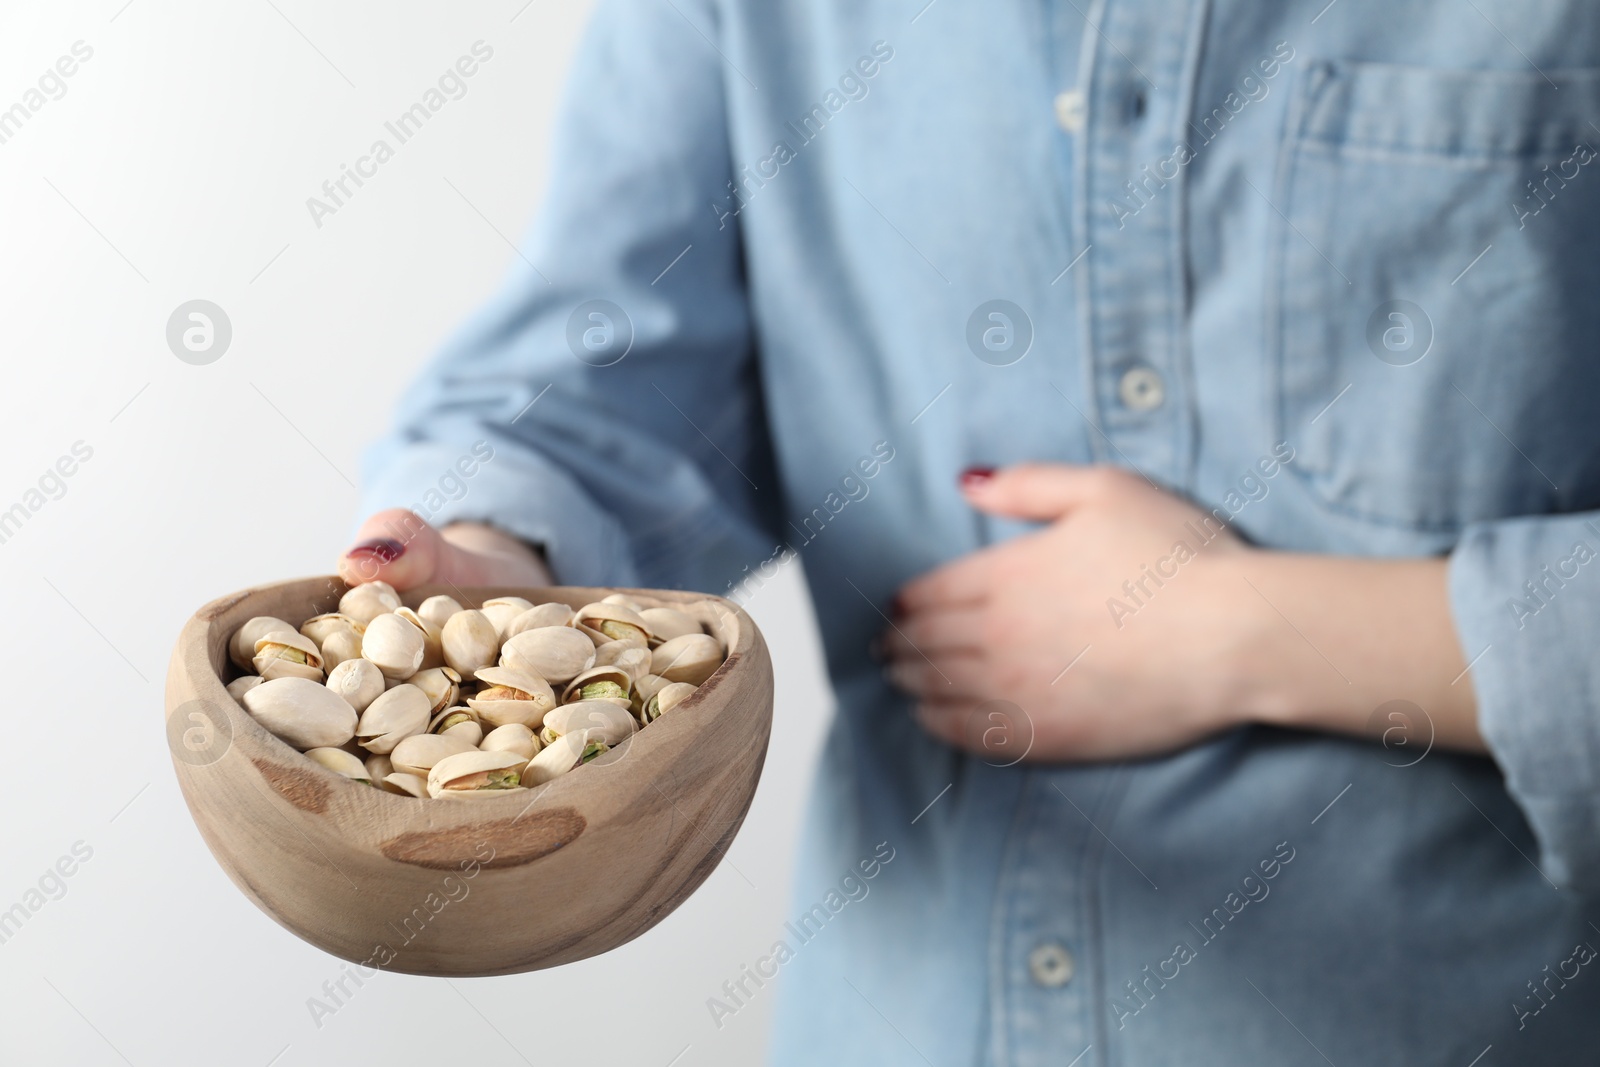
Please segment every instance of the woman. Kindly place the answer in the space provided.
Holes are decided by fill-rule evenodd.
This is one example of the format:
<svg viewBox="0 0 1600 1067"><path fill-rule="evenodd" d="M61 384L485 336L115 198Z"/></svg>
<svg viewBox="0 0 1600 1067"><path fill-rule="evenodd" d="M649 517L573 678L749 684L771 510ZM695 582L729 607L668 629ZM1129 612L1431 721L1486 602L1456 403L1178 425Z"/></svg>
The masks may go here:
<svg viewBox="0 0 1600 1067"><path fill-rule="evenodd" d="M1569 1063L1597 1034L1593 890L1600 881L1600 674L1586 645L1600 620L1597 386L1594 138L1600 138L1600 11L1574 3L1181 0L1114 0L1061 6L604 1L575 64L547 203L501 297L419 381L368 470L368 522L340 568L352 580L656 585L723 591L803 555L839 700L818 780L793 913L809 917L762 964L782 977L774 1062L983 1064ZM845 907L838 887L872 869L871 897ZM736 989L707 1002L713 1022L739 1005Z"/></svg>

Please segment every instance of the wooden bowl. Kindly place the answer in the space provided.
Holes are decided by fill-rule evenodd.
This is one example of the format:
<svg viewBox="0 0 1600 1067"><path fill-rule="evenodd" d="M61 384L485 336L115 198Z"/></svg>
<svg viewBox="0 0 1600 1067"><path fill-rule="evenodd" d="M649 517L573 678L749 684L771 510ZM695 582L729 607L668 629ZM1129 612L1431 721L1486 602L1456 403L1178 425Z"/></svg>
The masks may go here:
<svg viewBox="0 0 1600 1067"><path fill-rule="evenodd" d="M259 587L213 601L186 623L170 663L166 689L167 733L180 786L196 825L224 871L263 911L299 937L345 960L404 973L441 976L484 976L552 967L605 952L638 936L669 914L714 871L744 819L759 779L770 734L773 682L768 650L751 618L729 601L699 593L622 589L645 606L669 606L698 618L729 652L726 661L696 694L604 756L536 789L480 799L420 799L383 792L324 769L266 731L223 688L233 674L226 639L247 618L270 614L294 623L335 608L345 583L328 577ZM413 608L431 593L449 593L469 607L503 594L581 606L617 590L570 587L448 589L432 586L403 596Z"/></svg>

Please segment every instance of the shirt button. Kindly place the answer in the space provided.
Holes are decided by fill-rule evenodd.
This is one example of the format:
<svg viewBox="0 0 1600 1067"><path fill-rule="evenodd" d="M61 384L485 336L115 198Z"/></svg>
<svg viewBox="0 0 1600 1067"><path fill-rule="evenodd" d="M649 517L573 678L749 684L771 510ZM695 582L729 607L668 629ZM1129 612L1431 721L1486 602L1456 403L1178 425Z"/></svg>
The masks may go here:
<svg viewBox="0 0 1600 1067"><path fill-rule="evenodd" d="M1119 385L1119 395L1124 405L1135 411L1151 411L1164 403L1164 383L1160 374L1150 367L1140 366L1129 370L1121 377Z"/></svg>
<svg viewBox="0 0 1600 1067"><path fill-rule="evenodd" d="M1079 133L1085 124L1086 114L1086 98L1083 92L1076 90L1059 93L1054 100L1055 115L1060 128L1068 133Z"/></svg>
<svg viewBox="0 0 1600 1067"><path fill-rule="evenodd" d="M1034 982L1040 986L1048 988L1058 988L1068 983L1074 974L1073 958L1064 946L1056 942L1044 942L1033 949L1028 956L1029 971Z"/></svg>

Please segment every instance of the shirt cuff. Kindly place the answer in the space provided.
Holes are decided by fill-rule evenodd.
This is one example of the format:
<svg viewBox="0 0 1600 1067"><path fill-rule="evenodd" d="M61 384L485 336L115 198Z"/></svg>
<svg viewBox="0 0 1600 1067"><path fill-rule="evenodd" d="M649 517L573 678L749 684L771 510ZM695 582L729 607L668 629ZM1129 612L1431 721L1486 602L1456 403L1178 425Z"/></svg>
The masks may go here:
<svg viewBox="0 0 1600 1067"><path fill-rule="evenodd" d="M1600 886L1600 668L1593 646L1600 629L1600 531L1587 514L1514 519L1468 526L1449 561L1449 592L1455 626L1471 666L1481 732L1539 843L1543 874L1558 885L1586 890Z"/></svg>

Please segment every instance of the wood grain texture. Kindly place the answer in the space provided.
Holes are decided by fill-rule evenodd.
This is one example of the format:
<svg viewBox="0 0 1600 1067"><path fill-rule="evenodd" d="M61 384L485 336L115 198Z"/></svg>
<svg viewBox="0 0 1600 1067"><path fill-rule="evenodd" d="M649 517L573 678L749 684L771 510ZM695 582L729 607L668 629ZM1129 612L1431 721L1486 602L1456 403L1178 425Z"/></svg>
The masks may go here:
<svg viewBox="0 0 1600 1067"><path fill-rule="evenodd" d="M259 614L297 621L333 609L346 586L336 578L314 578L263 586L219 599L201 608L182 631L169 667L165 704L177 778L196 825L226 874L267 914L305 940L343 959L412 974L478 977L552 967L605 952L643 933L677 907L715 869L745 817L760 777L770 733L773 693L771 662L764 641L749 616L731 602L707 595L658 590L621 590L647 606L671 606L698 618L730 651L726 662L690 699L594 762L536 789L480 799L418 799L390 794L342 777L306 759L262 728L227 693L227 638L238 625ZM503 594L581 606L618 590L571 587L449 589L426 586L403 596L413 608L433 593L447 592L469 607ZM212 725L209 743L186 749L176 741L190 722Z"/></svg>

